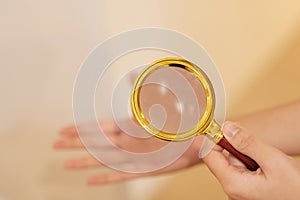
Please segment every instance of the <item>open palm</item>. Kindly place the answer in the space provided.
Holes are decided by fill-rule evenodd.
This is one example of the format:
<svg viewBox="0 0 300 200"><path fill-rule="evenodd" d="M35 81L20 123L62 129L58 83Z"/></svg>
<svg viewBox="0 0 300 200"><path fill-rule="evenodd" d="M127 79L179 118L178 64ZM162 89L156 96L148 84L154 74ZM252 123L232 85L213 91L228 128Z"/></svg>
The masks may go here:
<svg viewBox="0 0 300 200"><path fill-rule="evenodd" d="M106 184L128 180L134 178L163 174L186 168L194 165L200 162L198 157L198 153L203 141L203 137L196 137L193 142L181 157L168 166L152 172L142 173L127 173L115 170L106 172L88 177L87 182L89 184ZM123 132L114 121L104 121L100 123L103 130L114 144L119 147L128 151L141 153L144 152L149 152L161 147L167 143L167 142L151 137L144 139L133 137ZM86 124L79 126L72 125L64 128L59 132L60 139L56 141L53 145L55 149L79 149L86 150L81 141L77 130L80 130L80 137L91 137L93 131L97 131L98 123L93 124ZM65 161L65 169L72 170L90 168L102 168L107 166L91 156L69 159ZM109 146L100 142L94 143L93 148L106 149L107 154L114 155L114 150ZM120 164L128 162L128 160L121 159L117 159L115 164ZM130 124L130 120L125 120L123 124ZM88 138L92 141L94 138Z"/></svg>

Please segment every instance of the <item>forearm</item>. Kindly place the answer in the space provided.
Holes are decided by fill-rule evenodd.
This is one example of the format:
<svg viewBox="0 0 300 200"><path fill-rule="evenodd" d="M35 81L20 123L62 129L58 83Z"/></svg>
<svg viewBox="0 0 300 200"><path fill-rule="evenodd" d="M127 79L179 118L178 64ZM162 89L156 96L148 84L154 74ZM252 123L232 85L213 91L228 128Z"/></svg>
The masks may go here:
<svg viewBox="0 0 300 200"><path fill-rule="evenodd" d="M240 124L251 132L255 134L260 138L265 141L280 149L284 152L290 155L299 155L300 153L300 116L300 99L299 101L284 105L274 108L245 116L236 120Z"/></svg>

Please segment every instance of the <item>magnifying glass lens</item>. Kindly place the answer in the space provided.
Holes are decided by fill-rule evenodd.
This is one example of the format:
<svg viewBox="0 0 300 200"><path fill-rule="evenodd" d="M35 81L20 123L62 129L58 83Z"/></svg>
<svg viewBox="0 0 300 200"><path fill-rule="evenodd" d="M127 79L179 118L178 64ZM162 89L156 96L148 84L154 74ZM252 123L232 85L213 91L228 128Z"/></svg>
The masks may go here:
<svg viewBox="0 0 300 200"><path fill-rule="evenodd" d="M140 88L140 92L139 99L140 107L145 119L154 127L158 130L176 135L193 129L201 119L206 109L206 96L204 88L199 80L191 73L184 69L171 67L163 68L157 68L157 69L148 74Z"/></svg>

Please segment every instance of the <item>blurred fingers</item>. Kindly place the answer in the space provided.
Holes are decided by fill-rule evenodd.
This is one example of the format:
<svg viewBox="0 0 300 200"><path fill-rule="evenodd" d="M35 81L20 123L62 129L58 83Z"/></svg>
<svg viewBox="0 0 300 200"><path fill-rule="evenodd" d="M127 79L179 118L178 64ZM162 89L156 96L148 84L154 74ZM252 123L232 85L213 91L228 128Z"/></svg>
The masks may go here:
<svg viewBox="0 0 300 200"><path fill-rule="evenodd" d="M92 176L88 178L87 183L89 185L103 185L110 184L114 183L121 182L135 178L137 178L146 175L138 174L128 173L117 171L112 171L106 173Z"/></svg>
<svg viewBox="0 0 300 200"><path fill-rule="evenodd" d="M61 149L78 148L82 148L84 147L79 138L75 138L71 139L61 139L55 142L54 141L53 148L57 149Z"/></svg>
<svg viewBox="0 0 300 200"><path fill-rule="evenodd" d="M104 165L94 158L90 156L88 157L84 157L72 159L66 161L64 166L68 169L81 169L88 168L101 167Z"/></svg>
<svg viewBox="0 0 300 200"><path fill-rule="evenodd" d="M104 133L119 133L120 131L119 127L117 125L114 121L110 120L106 121L101 121L98 125L98 123L85 124L77 125L71 125L64 128L60 131L60 135L70 137L76 137L78 136L78 132L83 136L87 136L91 135L96 134L99 132L99 128L101 128Z"/></svg>
<svg viewBox="0 0 300 200"><path fill-rule="evenodd" d="M65 149L80 148L99 149L110 149L114 147L107 141L105 140L100 140L96 137L92 137L84 138L84 145L82 142L79 137L73 137L71 138L64 138L57 141L53 143L53 148L58 149ZM116 140L115 138L114 140Z"/></svg>

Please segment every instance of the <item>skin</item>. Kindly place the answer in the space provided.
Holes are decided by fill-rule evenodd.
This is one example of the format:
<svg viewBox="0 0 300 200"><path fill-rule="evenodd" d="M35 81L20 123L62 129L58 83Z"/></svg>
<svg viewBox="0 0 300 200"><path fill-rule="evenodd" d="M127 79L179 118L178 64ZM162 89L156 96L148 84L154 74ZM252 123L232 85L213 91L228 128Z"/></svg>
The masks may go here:
<svg viewBox="0 0 300 200"><path fill-rule="evenodd" d="M200 162L199 157L198 159L199 146L201 146L203 138L198 136L194 141L190 147L185 152L180 158L170 165L162 169L153 172L140 174L126 173L119 171L110 171L95 175L92 176L87 179L87 183L90 185L96 185L109 184L127 180L140 177L158 175L167 173L190 167ZM155 150L153 146L159 147L167 142L153 138L153 137L147 140L141 139L136 138L124 133L113 121L104 121L106 122L101 122L101 126L104 132L110 134L111 141L119 147L130 151L137 152L147 152ZM85 147L83 145L80 141L76 127L72 125L61 130L59 134L60 139L56 141L53 145L54 149L61 150L81 149L85 151ZM107 167L94 158L90 156L86 156L84 157L69 159L65 161L65 168L69 170L74 170L92 168L100 168ZM91 124L84 128L91 130L99 125L97 124ZM95 148L110 148L103 146L102 147L100 143L99 146L95 146ZM121 162L117 164L123 164ZM87 131L87 135L89 134Z"/></svg>
<svg viewBox="0 0 300 200"><path fill-rule="evenodd" d="M300 145L297 144L300 139L300 124L296 122L299 117L300 109L300 101L295 102L240 118L237 122L242 129L242 134L247 131L246 138L251 135L258 141L259 147L268 149L262 158L252 152L257 152L254 148L246 149L240 148L234 140L228 139L237 149L256 160L262 168L265 166L264 159L272 163L272 160L278 163L270 166L270 168L274 167L274 170L267 171L268 174L275 173L279 162L281 167L287 168L278 172L279 176L286 179L291 177L286 175L290 173L294 177L298 177L294 174L299 174L299 168L296 161L284 154L295 155L300 155ZM201 137L198 137L191 146L184 154L183 156L171 165L158 171L142 174L131 174L118 171L110 171L88 177L87 184L94 185L109 184L140 177L164 174L176 171L190 167L202 162L198 157L199 147L203 142ZM131 147L151 149L156 142L161 143L160 139L143 144L141 140L134 139L121 131L113 121L101 122L103 127L111 136L119 141L119 145L124 148ZM61 130L59 134L60 139L54 143L54 149L80 149L85 150L81 143L75 126L72 125ZM74 170L92 168L101 168L105 166L90 156L88 157L74 158L65 161L65 168L69 170ZM234 164L238 163L235 159L223 157L219 149L211 152L208 157L207 164L213 172L217 174L213 167L219 163L209 162L212 160L219 160L214 157L222 157L224 166L229 167L228 172L231 170L237 174L242 170L245 175L245 169L239 169L232 170L231 163ZM223 186L225 181L237 181L238 174L231 179L228 177L224 180L217 176ZM264 177L265 167L250 176ZM233 189L224 188L226 193L231 194ZM85 125L92 129L97 125L95 124ZM258 183L265 185L267 181L272 181L272 179L266 179L265 182ZM258 182L253 181L251 183L253 188ZM271 189L264 186L265 190ZM289 173L282 174L284 171Z"/></svg>
<svg viewBox="0 0 300 200"><path fill-rule="evenodd" d="M283 105L246 116L235 120L238 124L246 129L250 133L256 136L260 139L269 144L279 149L285 153L291 155L300 155L300 146L298 142L300 139L300 125L298 121L300 114L300 99Z"/></svg>
<svg viewBox="0 0 300 200"><path fill-rule="evenodd" d="M266 199L279 200L288 198L292 200L300 199L299 185L300 183L300 163L288 156L278 149L266 143L259 139L253 134L251 134L236 124L229 122L225 124L223 131L226 137L235 148L241 152L253 158L259 164L260 168L254 172L248 170L238 161L233 157L224 154L222 148L216 148L207 156L203 160L210 170L216 177L222 186L229 199L236 200L261 200Z"/></svg>

